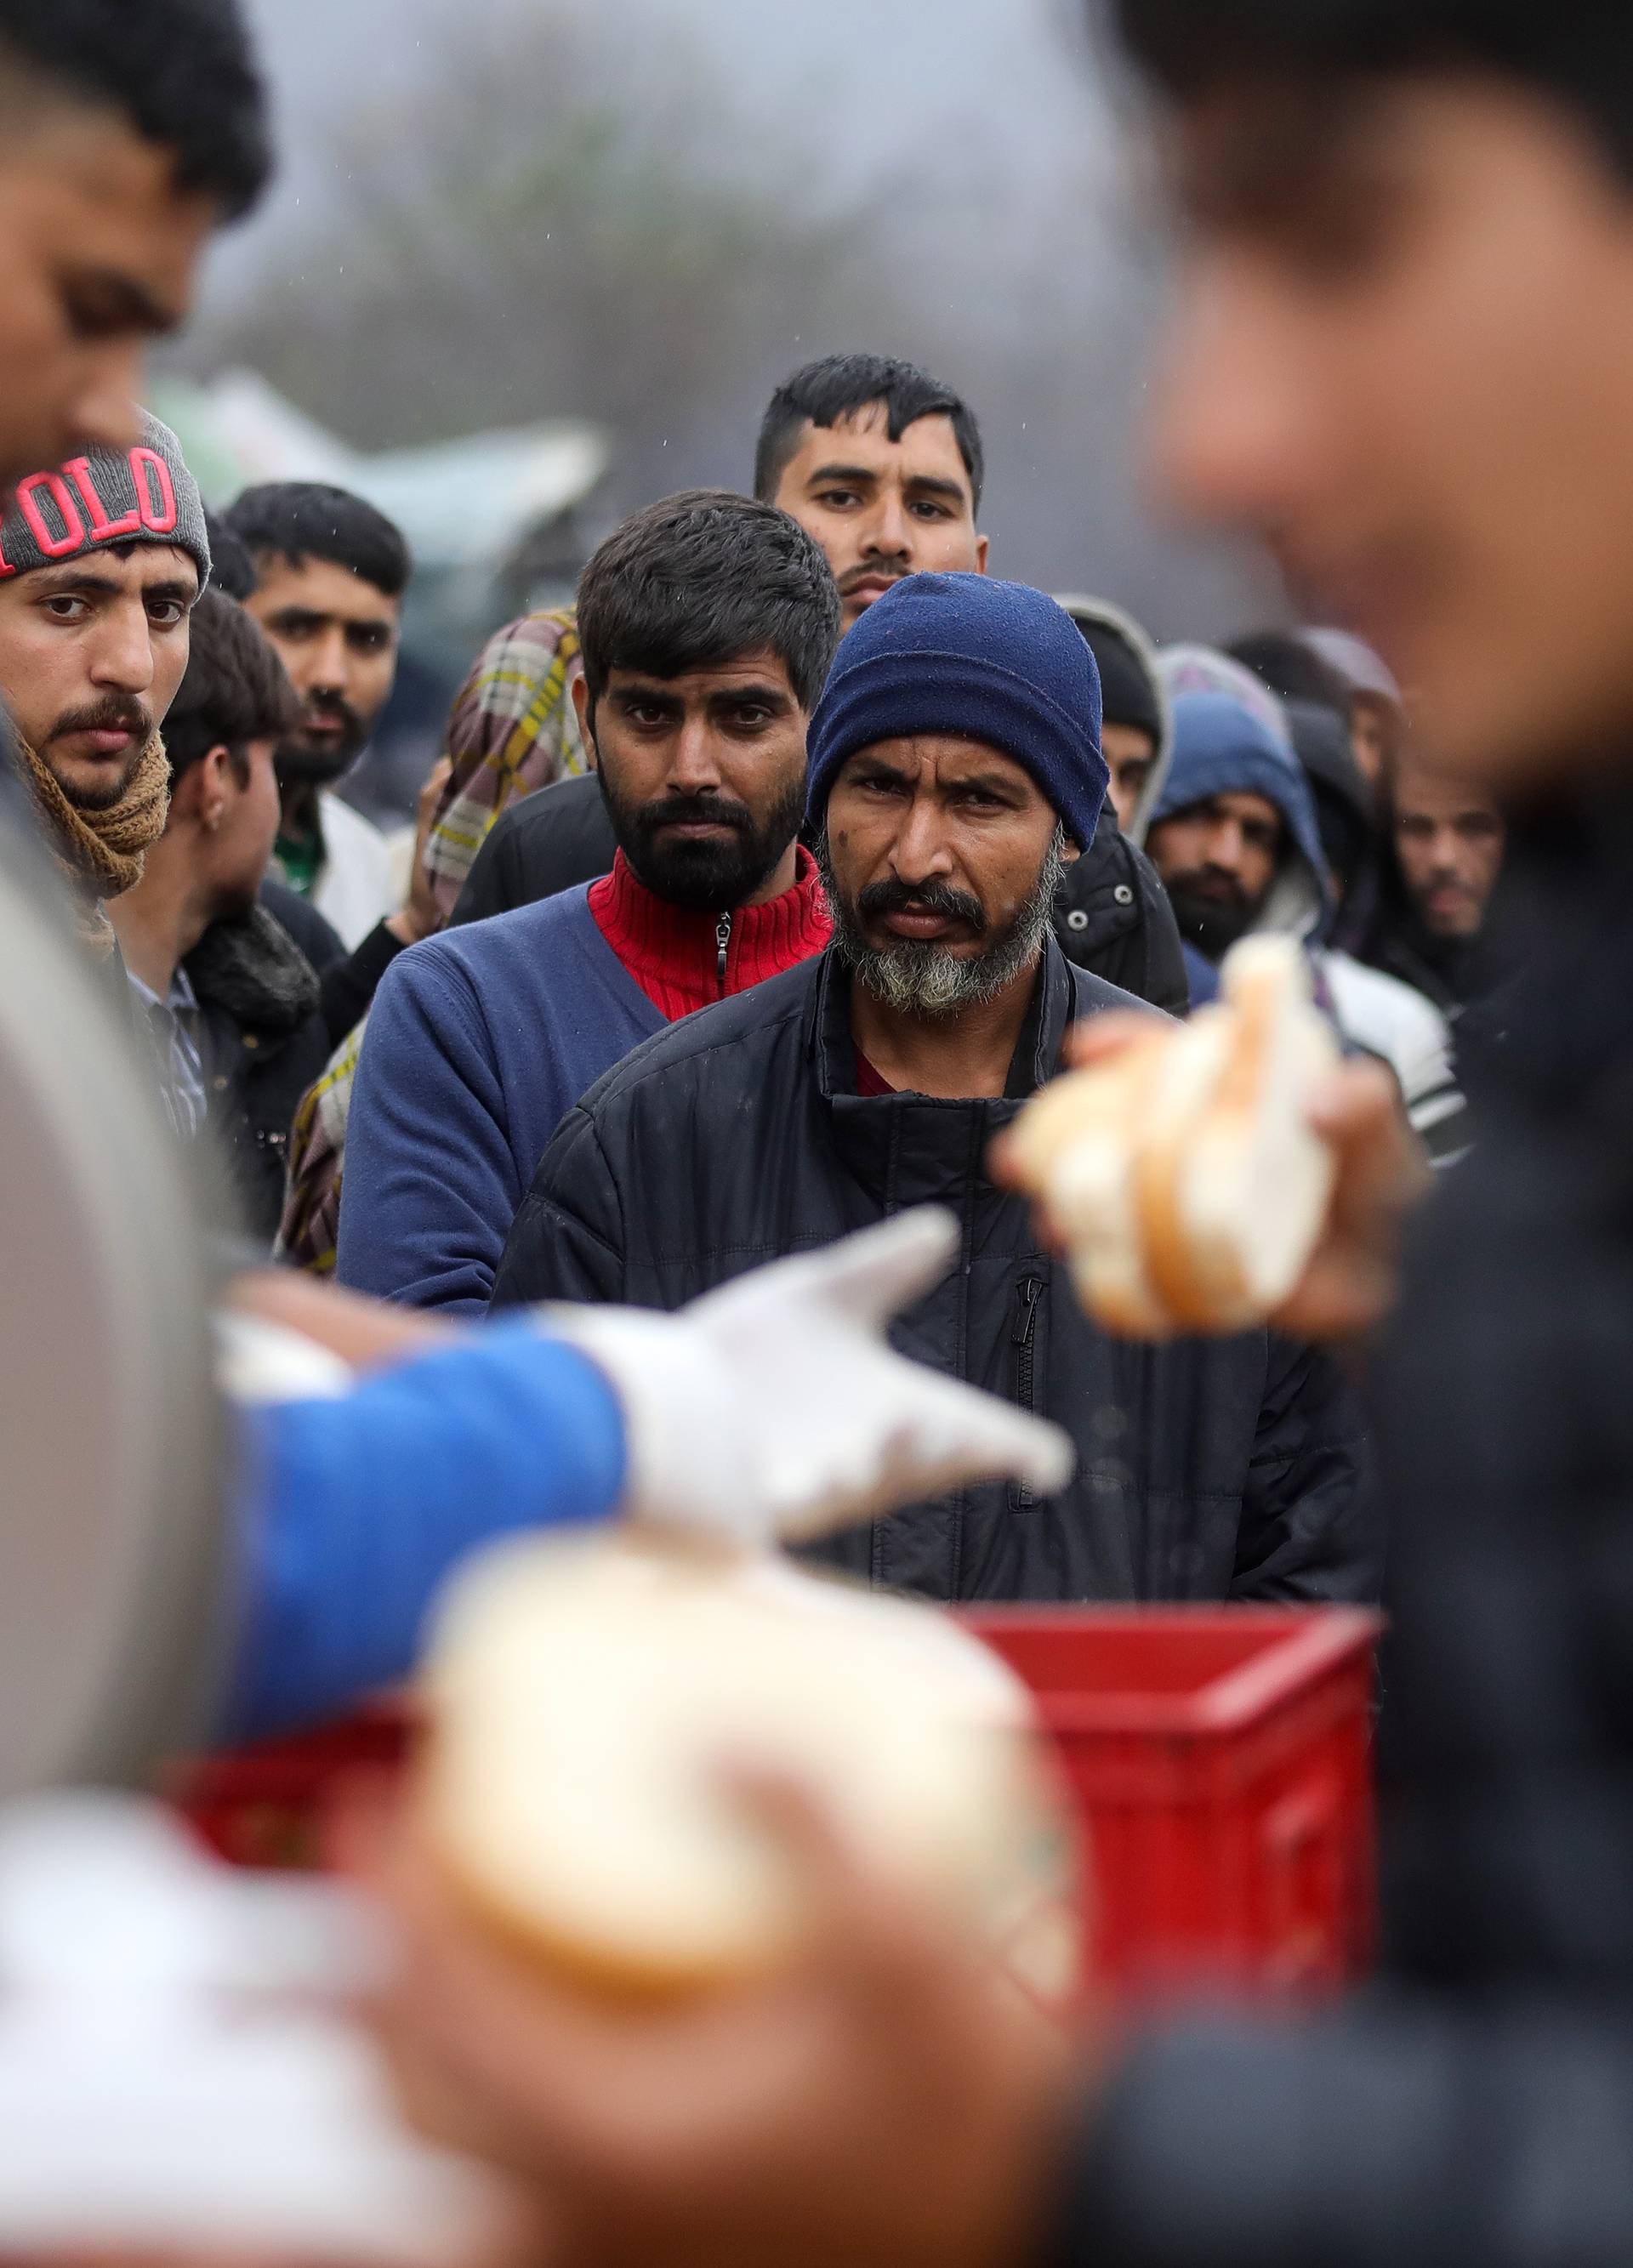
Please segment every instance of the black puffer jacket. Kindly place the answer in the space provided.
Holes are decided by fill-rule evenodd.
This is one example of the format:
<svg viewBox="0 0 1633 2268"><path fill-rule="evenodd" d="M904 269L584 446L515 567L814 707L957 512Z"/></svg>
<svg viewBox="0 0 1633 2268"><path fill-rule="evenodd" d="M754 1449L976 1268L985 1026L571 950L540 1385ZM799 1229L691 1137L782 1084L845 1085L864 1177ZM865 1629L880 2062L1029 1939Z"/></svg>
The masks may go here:
<svg viewBox="0 0 1633 2268"><path fill-rule="evenodd" d="M1068 959L1139 998L1179 1016L1188 1012L1188 985L1177 925L1159 878L1145 854L1122 835L1108 805L1090 850L1068 869L1056 910L1056 934ZM486 836L452 917L455 924L479 919L563 892L609 871L616 845L597 781L591 776L564 781L536 792L502 812Z"/></svg>
<svg viewBox="0 0 1633 2268"><path fill-rule="evenodd" d="M209 1105L206 1130L225 1163L244 1226L255 1241L270 1248L283 1208L288 1144L294 1112L307 1088L322 1072L330 1049L327 1028L319 1009L320 981L299 946L265 908L258 905L243 917L214 923L184 964L203 1012L204 1068Z"/></svg>
<svg viewBox="0 0 1633 2268"><path fill-rule="evenodd" d="M988 1181L982 1164L992 1138L1057 1062L1068 1020L1133 1002L1069 965L1051 945L1004 1100L949 1102L912 1095L858 1098L846 978L830 954L687 1020L639 1049L588 1093L547 1152L510 1238L495 1302L567 1298L672 1308L747 1269L927 1201L952 1206L964 1226L964 1264L895 1326L894 1343L905 1353L1058 1420L1076 1437L1082 1464L1068 1491L1046 1502L1000 1485L972 1490L840 1538L828 1556L878 1583L957 1600L1355 1599L1372 1596L1378 1580L1378 1543L1355 1407L1327 1359L1259 1334L1155 1351L1108 1339L1085 1318L1064 1271L1038 1248L1029 1206Z"/></svg>

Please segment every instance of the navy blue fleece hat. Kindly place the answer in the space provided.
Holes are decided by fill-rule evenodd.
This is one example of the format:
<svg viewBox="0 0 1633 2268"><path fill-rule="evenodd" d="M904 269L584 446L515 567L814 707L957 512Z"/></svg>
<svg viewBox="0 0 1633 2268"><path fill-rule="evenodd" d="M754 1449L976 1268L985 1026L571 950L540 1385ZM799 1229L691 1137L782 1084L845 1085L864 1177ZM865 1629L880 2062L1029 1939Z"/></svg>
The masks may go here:
<svg viewBox="0 0 1633 2268"><path fill-rule="evenodd" d="M868 608L842 641L810 724L808 814L820 827L837 774L850 755L883 741L923 734L957 734L995 747L1027 770L1080 845L1087 848L1096 829L1110 778L1100 745L1101 689L1095 656L1072 619L1053 599L1030 587L975 574L907 576Z"/></svg>

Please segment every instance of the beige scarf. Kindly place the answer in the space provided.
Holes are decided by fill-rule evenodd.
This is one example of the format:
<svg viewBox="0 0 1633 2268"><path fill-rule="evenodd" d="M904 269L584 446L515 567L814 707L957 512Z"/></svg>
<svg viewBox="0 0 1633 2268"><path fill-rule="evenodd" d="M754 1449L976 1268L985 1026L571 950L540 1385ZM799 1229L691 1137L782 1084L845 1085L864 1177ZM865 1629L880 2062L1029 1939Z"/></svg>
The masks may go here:
<svg viewBox="0 0 1633 2268"><path fill-rule="evenodd" d="M114 951L114 934L102 904L134 887L142 879L145 850L163 833L168 812L168 767L162 738L155 732L144 747L138 764L120 800L107 809L83 812L73 805L41 757L18 736L13 736L19 765L44 822L48 849L74 887L82 937L93 951L104 956Z"/></svg>

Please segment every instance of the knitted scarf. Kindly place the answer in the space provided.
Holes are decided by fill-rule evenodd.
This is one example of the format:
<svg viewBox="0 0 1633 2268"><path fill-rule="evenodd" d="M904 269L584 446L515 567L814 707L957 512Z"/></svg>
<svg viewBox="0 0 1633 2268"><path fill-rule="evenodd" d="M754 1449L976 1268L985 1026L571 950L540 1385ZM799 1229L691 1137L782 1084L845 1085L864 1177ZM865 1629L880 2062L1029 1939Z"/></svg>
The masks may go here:
<svg viewBox="0 0 1633 2268"><path fill-rule="evenodd" d="M112 954L115 939L102 903L134 887L143 876L144 850L163 833L168 809L168 767L161 737L155 732L144 747L136 770L119 801L106 810L82 812L73 805L41 757L18 736L13 736L19 768L44 824L47 848L73 887L83 940L100 957Z"/></svg>

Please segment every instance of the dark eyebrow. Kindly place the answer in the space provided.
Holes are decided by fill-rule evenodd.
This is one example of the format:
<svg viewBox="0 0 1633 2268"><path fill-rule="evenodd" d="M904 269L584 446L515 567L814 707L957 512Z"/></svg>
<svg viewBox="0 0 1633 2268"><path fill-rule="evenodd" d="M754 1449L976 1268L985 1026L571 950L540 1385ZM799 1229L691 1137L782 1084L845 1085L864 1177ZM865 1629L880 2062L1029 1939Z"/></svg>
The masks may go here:
<svg viewBox="0 0 1633 2268"><path fill-rule="evenodd" d="M112 578L97 575L79 566L61 569L36 571L38 577L37 588L48 595L72 595L90 597L120 596L125 585Z"/></svg>
<svg viewBox="0 0 1633 2268"><path fill-rule="evenodd" d="M137 330L156 337L171 335L181 327L185 312L160 299L135 276L115 269L70 269L66 272L65 280L77 295L97 299L96 320L111 330Z"/></svg>
<svg viewBox="0 0 1633 2268"><path fill-rule="evenodd" d="M711 702L728 705L745 705L751 703L772 707L794 705L789 689L772 681L757 682L718 688L710 696Z"/></svg>
<svg viewBox="0 0 1633 2268"><path fill-rule="evenodd" d="M909 475L906 484L910 490L946 498L962 505L969 502L969 491L958 482L949 478L925 474Z"/></svg>
<svg viewBox="0 0 1633 2268"><path fill-rule="evenodd" d="M814 487L821 483L832 482L872 482L879 477L876 471L865 467L831 462L816 469L809 475L808 485Z"/></svg>
<svg viewBox="0 0 1633 2268"><path fill-rule="evenodd" d="M190 608L199 595L198 585L174 578L142 585L141 594L144 600L174 600Z"/></svg>
<svg viewBox="0 0 1633 2268"><path fill-rule="evenodd" d="M978 770L946 780L945 784L950 792L972 789L1006 798L1019 798L1023 795L1024 782L1007 774Z"/></svg>

